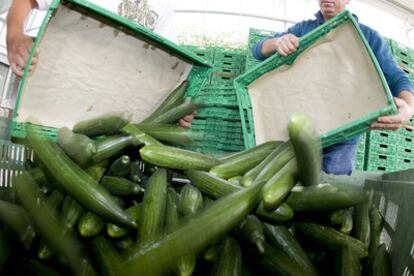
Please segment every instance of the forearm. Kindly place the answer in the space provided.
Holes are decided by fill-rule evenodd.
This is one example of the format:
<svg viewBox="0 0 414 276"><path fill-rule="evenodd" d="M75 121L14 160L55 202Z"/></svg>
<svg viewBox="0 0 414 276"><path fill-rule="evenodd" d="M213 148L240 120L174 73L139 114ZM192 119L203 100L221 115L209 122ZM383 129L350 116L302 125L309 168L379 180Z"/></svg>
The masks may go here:
<svg viewBox="0 0 414 276"><path fill-rule="evenodd" d="M11 39L16 36L23 35L24 31L24 25L25 19L32 9L37 7L36 0L14 0L9 10L7 18L7 44L9 45Z"/></svg>

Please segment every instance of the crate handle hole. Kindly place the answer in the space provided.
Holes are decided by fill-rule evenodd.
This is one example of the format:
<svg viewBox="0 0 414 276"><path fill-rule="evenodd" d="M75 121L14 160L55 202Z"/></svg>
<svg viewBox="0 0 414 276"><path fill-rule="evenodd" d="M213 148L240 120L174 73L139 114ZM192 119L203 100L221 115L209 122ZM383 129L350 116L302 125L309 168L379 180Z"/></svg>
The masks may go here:
<svg viewBox="0 0 414 276"><path fill-rule="evenodd" d="M412 139L408 138L404 139L408 142L412 142Z"/></svg>
<svg viewBox="0 0 414 276"><path fill-rule="evenodd" d="M379 158L380 159L386 160L387 158L387 156L380 155Z"/></svg>
<svg viewBox="0 0 414 276"><path fill-rule="evenodd" d="M381 171L385 171L387 169L384 167L377 167L377 169Z"/></svg>
<svg viewBox="0 0 414 276"><path fill-rule="evenodd" d="M386 137L390 136L386 133L380 133L380 136Z"/></svg>
<svg viewBox="0 0 414 276"><path fill-rule="evenodd" d="M404 159L404 162L407 163L411 163L411 160L409 159Z"/></svg>
<svg viewBox="0 0 414 276"><path fill-rule="evenodd" d="M410 149L405 149L405 152L410 153L413 151Z"/></svg>
<svg viewBox="0 0 414 276"><path fill-rule="evenodd" d="M388 145L380 144L380 147L383 148L388 148Z"/></svg>

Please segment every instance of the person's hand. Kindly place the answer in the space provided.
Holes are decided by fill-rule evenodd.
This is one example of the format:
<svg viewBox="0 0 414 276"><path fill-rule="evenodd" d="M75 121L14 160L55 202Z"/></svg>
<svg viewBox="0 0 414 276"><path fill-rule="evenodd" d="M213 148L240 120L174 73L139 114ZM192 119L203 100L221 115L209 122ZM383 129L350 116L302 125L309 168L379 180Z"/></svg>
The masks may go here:
<svg viewBox="0 0 414 276"><path fill-rule="evenodd" d="M23 35L18 35L8 39L8 43L7 47L8 51L8 59L12 70L18 77L22 77L25 67L30 55L31 50L33 46L33 42L32 38L22 34ZM31 61L29 71L31 72L34 68L37 63L38 59L38 52L36 51Z"/></svg>
<svg viewBox="0 0 414 276"><path fill-rule="evenodd" d="M408 103L402 99L394 97L394 101L398 110L398 113L394 115L378 117L376 122L371 124L371 129L380 130L397 130L403 126L410 121L414 114L414 110L410 107Z"/></svg>
<svg viewBox="0 0 414 276"><path fill-rule="evenodd" d="M296 51L299 47L299 38L292 34L287 34L285 35L280 37L274 42L275 44L275 48L278 53L283 56L287 56L292 53Z"/></svg>
<svg viewBox="0 0 414 276"><path fill-rule="evenodd" d="M179 120L179 124L183 127L186 128L190 128L192 124L192 120L193 120L196 113L196 111L192 112L191 114L187 115Z"/></svg>

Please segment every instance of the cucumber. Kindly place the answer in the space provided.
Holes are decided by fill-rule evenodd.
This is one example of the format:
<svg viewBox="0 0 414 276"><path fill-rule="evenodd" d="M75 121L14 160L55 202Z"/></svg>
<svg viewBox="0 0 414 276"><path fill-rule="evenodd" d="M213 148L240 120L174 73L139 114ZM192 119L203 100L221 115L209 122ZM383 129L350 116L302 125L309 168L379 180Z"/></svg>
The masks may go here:
<svg viewBox="0 0 414 276"><path fill-rule="evenodd" d="M137 160L132 162L131 161L130 171L130 175L129 173L128 179L136 183L141 183L142 179L142 175L143 173L141 168L142 168L141 162Z"/></svg>
<svg viewBox="0 0 414 276"><path fill-rule="evenodd" d="M115 112L107 113L97 117L79 122L73 126L73 132L83 134L91 137L99 135L110 135L118 133L122 127L129 123L132 118L132 113L127 111L123 111L121 112Z"/></svg>
<svg viewBox="0 0 414 276"><path fill-rule="evenodd" d="M184 117L184 116L188 115L201 108L204 107L204 102L200 99L191 99L187 98L183 103L166 111L165 112L160 114L155 118L151 121L152 123L163 124L173 123Z"/></svg>
<svg viewBox="0 0 414 276"><path fill-rule="evenodd" d="M40 276L44 275L51 276L62 276L62 274L56 271L50 267L43 263L35 259L29 259L22 256L20 256L16 264L14 264L18 269L18 275L23 275Z"/></svg>
<svg viewBox="0 0 414 276"><path fill-rule="evenodd" d="M343 233L349 235L351 232L353 228L353 215L352 208L347 208L349 209L343 209L334 211L329 214L330 222L333 226L339 225L339 229L338 230Z"/></svg>
<svg viewBox="0 0 414 276"><path fill-rule="evenodd" d="M131 161L128 155L122 155L113 162L110 167L107 173L107 175L111 176L126 177L127 177L130 172L130 167Z"/></svg>
<svg viewBox="0 0 414 276"><path fill-rule="evenodd" d="M119 238L123 237L127 234L129 233L129 229L110 223L108 223L106 227L107 234L112 238ZM142 205L141 203L139 204L135 204L124 211L130 215L133 221L138 224L139 221L142 215L141 213L142 211Z"/></svg>
<svg viewBox="0 0 414 276"><path fill-rule="evenodd" d="M126 126L122 128L121 132L124 134L127 134L132 136L132 143L134 146L143 145L149 146L150 145L162 145L162 143L152 137L141 130L136 126L132 124L127 124Z"/></svg>
<svg viewBox="0 0 414 276"><path fill-rule="evenodd" d="M354 208L354 234L353 236L365 244L365 246L369 247L370 239L370 232L371 232L370 228L369 211L370 204L369 202L365 202L357 205Z"/></svg>
<svg viewBox="0 0 414 276"><path fill-rule="evenodd" d="M370 228L371 232L370 235L370 239L369 250L371 256L375 250L380 244L381 233L383 225L383 222L382 217L378 210L375 206L373 206L370 211L370 219L369 217L370 224Z"/></svg>
<svg viewBox="0 0 414 276"><path fill-rule="evenodd" d="M237 241L233 238L227 237L221 243L219 251L219 254L215 260L211 275L225 276L230 275L235 275L233 276L241 275L242 264L242 260L241 249Z"/></svg>
<svg viewBox="0 0 414 276"><path fill-rule="evenodd" d="M158 140L164 142L168 144L188 146L193 144L197 141L201 140L203 136L201 132L185 128L178 125L162 124L138 124L137 127L144 132Z"/></svg>
<svg viewBox="0 0 414 276"><path fill-rule="evenodd" d="M350 247L354 254L360 258L364 258L368 255L368 251L366 246L360 241L356 239L342 233L330 227L328 227L314 223L300 223L296 224L301 232L311 239L320 244L328 249L336 252L340 251L342 247L346 245Z"/></svg>
<svg viewBox="0 0 414 276"><path fill-rule="evenodd" d="M164 146L144 146L140 151L141 158L145 161L151 164L163 167L182 170L208 170L220 162L218 159L199 153L187 150L176 148Z"/></svg>
<svg viewBox="0 0 414 276"><path fill-rule="evenodd" d="M162 102L146 119L144 119L142 123L145 123L153 121L153 119L157 117L163 113L177 106L183 102L184 98L185 92L189 84L190 83L186 80L185 80L181 82L179 86L172 91Z"/></svg>
<svg viewBox="0 0 414 276"><path fill-rule="evenodd" d="M73 133L69 128L65 127L59 129L58 134L57 143L69 157L77 163L80 167L84 168L92 164L93 158L97 151L97 148L93 140L86 136L85 135Z"/></svg>
<svg viewBox="0 0 414 276"><path fill-rule="evenodd" d="M54 190L51 194L46 200L46 204L56 213L57 213L60 204L63 200L63 196L58 190ZM44 260L50 259L53 255L53 254L52 250L46 245L46 243L42 240L41 239L38 251L38 255L39 259Z"/></svg>
<svg viewBox="0 0 414 276"><path fill-rule="evenodd" d="M42 162L49 172L57 181L57 185L67 191L71 196L85 207L112 222L131 227L136 227L131 219L115 202L107 191L102 187L98 186L92 178L72 161L69 157L67 157L57 145L51 142L38 140L28 135L29 142L38 158Z"/></svg>
<svg viewBox="0 0 414 276"><path fill-rule="evenodd" d="M214 199L216 199L244 188L233 184L225 180L215 176L207 172L191 170L185 172L186 176L193 182L191 183L204 193ZM258 208L255 210L255 214L262 219L269 222L279 222L288 220L293 217L293 212L290 207L285 204L283 204L277 209L275 211L269 212L265 210L261 203Z"/></svg>
<svg viewBox="0 0 414 276"><path fill-rule="evenodd" d="M216 166L210 169L210 173L219 177L226 179L236 176L245 174L248 171L253 168L262 161L271 153L280 142L272 141L255 147L249 150L245 151L236 158L228 159L222 164Z"/></svg>
<svg viewBox="0 0 414 276"><path fill-rule="evenodd" d="M269 211L274 210L279 207L282 202L291 190L295 185L297 181L298 170L297 165L296 159L291 159L285 166L268 180L265 185L263 189L263 200L262 200L264 208Z"/></svg>
<svg viewBox="0 0 414 276"><path fill-rule="evenodd" d="M374 252L373 259L368 262L367 267L367 275L383 276L392 275L391 266L391 262L390 257L387 251L385 244L381 244Z"/></svg>
<svg viewBox="0 0 414 276"><path fill-rule="evenodd" d="M41 186L48 186L50 185L46 175L45 174L39 167L31 167L33 168L28 168L27 170L30 174L33 179ZM25 161L25 163L28 163L28 161Z"/></svg>
<svg viewBox="0 0 414 276"><path fill-rule="evenodd" d="M106 188L110 193L116 196L136 196L144 192L144 189L142 188L137 184L133 182L121 177L109 176L104 176L102 179L100 184Z"/></svg>
<svg viewBox="0 0 414 276"><path fill-rule="evenodd" d="M265 223L264 226L264 231L267 239L269 243L274 245L285 253L295 262L297 266L301 267L305 273L304 275L317 275L317 272L313 264L309 258L300 244L290 232L284 225L272 225Z"/></svg>
<svg viewBox="0 0 414 276"><path fill-rule="evenodd" d="M105 276L117 276L119 268L121 265L121 257L117 251L113 246L102 234L93 238L90 243L91 252L92 251L97 263L101 273Z"/></svg>
<svg viewBox="0 0 414 276"><path fill-rule="evenodd" d="M282 143L277 146L265 159L252 169L247 172L243 177L241 182L242 186L248 187L260 174L260 179L266 181L285 165L290 159L294 157L292 148L290 143Z"/></svg>
<svg viewBox="0 0 414 276"><path fill-rule="evenodd" d="M165 218L166 201L167 191L167 173L166 169L160 168L150 177L147 183L146 187L146 191L144 195L142 215L141 226L139 230L138 239L140 245L144 244L151 240L155 237L162 232Z"/></svg>
<svg viewBox="0 0 414 276"><path fill-rule="evenodd" d="M232 183L233 184L238 185L236 186L241 186L241 181L243 177L241 176L235 176L233 177L228 179L228 181Z"/></svg>
<svg viewBox="0 0 414 276"><path fill-rule="evenodd" d="M38 232L50 248L57 254L65 259L73 274L78 275L82 275L87 271L93 272L89 262L84 252L81 242L76 239L70 232L66 231L52 208L48 205L43 197L38 191L37 185L28 173L24 172L14 178L14 189L17 197L32 220Z"/></svg>
<svg viewBox="0 0 414 276"><path fill-rule="evenodd" d="M248 158L258 155L264 156L263 158L271 153L276 147L282 143L281 141L271 141L267 142L249 149L220 157L219 159L222 163L233 162L242 161Z"/></svg>
<svg viewBox="0 0 414 276"><path fill-rule="evenodd" d="M80 206L78 202L69 196L67 194L64 199L62 205L61 219L63 224L66 229L71 230L73 230L79 219L82 215L84 212L83 208Z"/></svg>
<svg viewBox="0 0 414 276"><path fill-rule="evenodd" d="M179 221L178 206L179 202L178 197L175 191L172 187L169 187L167 193L167 200L166 215L166 219L165 217L167 229L173 229L177 226ZM194 254L189 253L177 259L173 267L173 269L177 275L191 275L195 268L196 262L196 258Z"/></svg>
<svg viewBox="0 0 414 276"><path fill-rule="evenodd" d="M108 165L108 161L106 160L105 160L101 162L93 165L85 169L85 172L89 175L98 183L104 175L107 169Z"/></svg>
<svg viewBox="0 0 414 276"><path fill-rule="evenodd" d="M135 239L129 236L127 236L127 237L120 240L114 243L120 249L124 251L127 251L133 249L135 244Z"/></svg>
<svg viewBox="0 0 414 276"><path fill-rule="evenodd" d="M353 251L349 246L345 245L344 247L343 245L340 251L337 255L337 260L338 264L336 265L337 271L337 275L344 276L360 276L361 274L361 270L360 265L361 267L360 259L359 257L355 255Z"/></svg>
<svg viewBox="0 0 414 276"><path fill-rule="evenodd" d="M186 184L182 189L180 195L179 207L179 211L183 217L194 214L199 210L203 208L203 197L200 191L195 187L189 184Z"/></svg>
<svg viewBox="0 0 414 276"><path fill-rule="evenodd" d="M0 200L0 220L1 224L6 225L13 231L20 241L24 246L26 250L29 249L36 234L32 222L31 222L27 213L21 206L10 203L6 201Z"/></svg>
<svg viewBox="0 0 414 276"><path fill-rule="evenodd" d="M265 242L265 254L260 254L256 251L250 247L247 248L247 252L253 259L257 263L258 263L270 273L269 275L288 275L297 276L306 275L301 267L300 267L287 255L281 250Z"/></svg>
<svg viewBox="0 0 414 276"><path fill-rule="evenodd" d="M263 226L259 219L256 216L252 215L248 215L246 219L235 229L235 233L237 234L237 237L246 242L257 247L257 249L262 255L264 252L264 245L265 239L263 231Z"/></svg>
<svg viewBox="0 0 414 276"><path fill-rule="evenodd" d="M251 212L258 202L260 198L260 192L264 184L260 182L254 184L249 187L226 196L214 202L207 208L200 211L197 216L193 216L189 219L182 222L176 228L166 231L166 233L152 242L146 244L130 253L120 275L145 275L150 272L156 274L168 269L173 262L179 257L191 252L197 254L209 245L223 237L232 229L237 225Z"/></svg>
<svg viewBox="0 0 414 276"><path fill-rule="evenodd" d="M83 215L82 215L78 223L78 230L81 236L84 237L93 237L101 233L105 226L105 223L103 219L96 215L91 212L87 212Z"/></svg>
<svg viewBox="0 0 414 276"><path fill-rule="evenodd" d="M307 187L302 187L298 186L293 188L290 194L287 198L286 203L292 208L295 213L309 213L328 212L353 206L366 200L363 189L359 187L350 185L346 186L335 184L329 184L325 183Z"/></svg>
<svg viewBox="0 0 414 276"><path fill-rule="evenodd" d="M126 136L122 135L118 135L114 136L110 136L102 140L95 142L97 148L96 152L93 157L94 164L104 161L104 160L118 156L124 152L124 150L133 145L134 141L133 136L129 135Z"/></svg>
<svg viewBox="0 0 414 276"><path fill-rule="evenodd" d="M305 186L316 185L320 183L320 177L322 165L322 149L320 140L315 128L304 114L294 114L291 118L288 125L288 129L290 140L292 144L297 161L300 182Z"/></svg>

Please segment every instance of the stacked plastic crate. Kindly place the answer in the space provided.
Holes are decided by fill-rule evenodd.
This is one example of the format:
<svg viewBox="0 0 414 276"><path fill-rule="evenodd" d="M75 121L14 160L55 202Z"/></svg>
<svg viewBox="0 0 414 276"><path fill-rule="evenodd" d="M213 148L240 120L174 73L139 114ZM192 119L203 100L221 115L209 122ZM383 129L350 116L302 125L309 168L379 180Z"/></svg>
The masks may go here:
<svg viewBox="0 0 414 276"><path fill-rule="evenodd" d="M399 136L397 132L391 131L369 131L367 134L367 139L366 141L367 145L366 150L367 148L365 163L365 170L372 171L383 171L388 172L396 170L396 150L398 138Z"/></svg>
<svg viewBox="0 0 414 276"><path fill-rule="evenodd" d="M202 137L192 149L213 154L223 154L229 152L233 152L240 151L244 149L243 137L241 123L236 94L233 84L233 80L238 76L244 72L245 62L245 50L216 48L203 48L192 46L185 46L214 65L210 77L204 84L200 92L196 95L188 95L195 97L202 97L206 106L203 110L199 110L193 122L192 129L202 132Z"/></svg>
<svg viewBox="0 0 414 276"><path fill-rule="evenodd" d="M358 145L357 148L356 152L355 169L360 171L364 170L365 157L366 149L366 133L365 133L363 134L362 134Z"/></svg>
<svg viewBox="0 0 414 276"><path fill-rule="evenodd" d="M260 63L260 61L259 61L253 57L252 53L252 49L254 46L258 41L267 37L273 36L276 32L251 28L249 30L248 45L246 53L246 71L250 69Z"/></svg>

